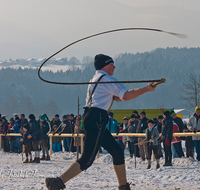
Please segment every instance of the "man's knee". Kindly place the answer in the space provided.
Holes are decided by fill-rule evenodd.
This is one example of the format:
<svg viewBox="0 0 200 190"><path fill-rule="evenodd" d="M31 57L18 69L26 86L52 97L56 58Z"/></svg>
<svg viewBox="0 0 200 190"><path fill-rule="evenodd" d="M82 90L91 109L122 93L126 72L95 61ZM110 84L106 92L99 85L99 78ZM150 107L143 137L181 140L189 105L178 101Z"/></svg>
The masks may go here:
<svg viewBox="0 0 200 190"><path fill-rule="evenodd" d="M93 161L94 160L90 160L88 161L79 159L77 162L80 164L80 168L82 171L86 170L92 165Z"/></svg>
<svg viewBox="0 0 200 190"><path fill-rule="evenodd" d="M124 153L122 149L120 147L120 149L117 153L117 154L113 156L113 164L115 165L119 165L124 164Z"/></svg>

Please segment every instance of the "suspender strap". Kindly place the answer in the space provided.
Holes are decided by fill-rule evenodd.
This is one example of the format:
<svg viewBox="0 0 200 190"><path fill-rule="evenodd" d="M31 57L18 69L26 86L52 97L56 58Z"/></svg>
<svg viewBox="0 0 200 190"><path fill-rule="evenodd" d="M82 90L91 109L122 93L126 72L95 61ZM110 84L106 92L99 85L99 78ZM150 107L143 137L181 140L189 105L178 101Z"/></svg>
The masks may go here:
<svg viewBox="0 0 200 190"><path fill-rule="evenodd" d="M90 103L89 109L91 107L92 103L92 96L97 86L99 81L103 78L103 76L107 75L105 74L104 74L100 76L92 91L92 93L89 88L89 92L90 96L87 103L87 104Z"/></svg>

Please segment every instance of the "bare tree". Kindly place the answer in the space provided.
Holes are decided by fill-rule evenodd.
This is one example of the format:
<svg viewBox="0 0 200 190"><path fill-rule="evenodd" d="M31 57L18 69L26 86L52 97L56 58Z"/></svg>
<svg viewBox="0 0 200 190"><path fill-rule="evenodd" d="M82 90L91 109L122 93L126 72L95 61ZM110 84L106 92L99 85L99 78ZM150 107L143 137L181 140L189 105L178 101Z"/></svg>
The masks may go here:
<svg viewBox="0 0 200 190"><path fill-rule="evenodd" d="M184 88L183 90L182 88L182 90L184 94L185 95L181 96L181 99L185 101L185 106L189 108L193 108L197 106L198 105L200 105L200 78L199 76L197 80L197 76L191 73L189 75L189 80L187 84L183 84Z"/></svg>

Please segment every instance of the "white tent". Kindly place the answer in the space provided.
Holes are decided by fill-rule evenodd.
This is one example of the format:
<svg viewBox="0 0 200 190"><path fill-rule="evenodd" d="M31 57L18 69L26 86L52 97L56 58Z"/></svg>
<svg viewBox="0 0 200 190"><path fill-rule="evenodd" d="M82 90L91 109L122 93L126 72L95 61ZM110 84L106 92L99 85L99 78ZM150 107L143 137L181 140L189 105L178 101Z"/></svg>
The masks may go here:
<svg viewBox="0 0 200 190"><path fill-rule="evenodd" d="M193 113L190 111L186 109L174 109L175 113L178 114L182 114L182 120L187 122L189 119L194 113Z"/></svg>

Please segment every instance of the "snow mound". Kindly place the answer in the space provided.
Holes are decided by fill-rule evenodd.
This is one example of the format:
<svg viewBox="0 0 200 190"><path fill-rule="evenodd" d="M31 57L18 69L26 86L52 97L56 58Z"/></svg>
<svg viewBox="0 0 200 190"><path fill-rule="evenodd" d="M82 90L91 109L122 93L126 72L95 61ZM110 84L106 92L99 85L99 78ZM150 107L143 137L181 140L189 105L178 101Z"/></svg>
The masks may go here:
<svg viewBox="0 0 200 190"><path fill-rule="evenodd" d="M63 157L64 160L72 159L75 158L76 155L75 154L70 152L71 153L66 153Z"/></svg>
<svg viewBox="0 0 200 190"><path fill-rule="evenodd" d="M103 156L95 160L95 162L105 164L112 164L113 162L112 156L109 154L105 155L103 155Z"/></svg>

